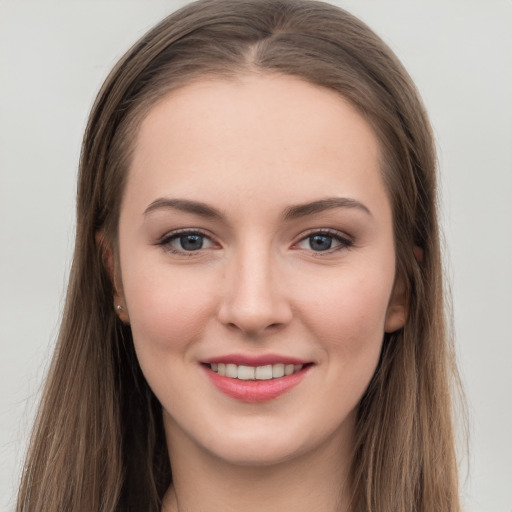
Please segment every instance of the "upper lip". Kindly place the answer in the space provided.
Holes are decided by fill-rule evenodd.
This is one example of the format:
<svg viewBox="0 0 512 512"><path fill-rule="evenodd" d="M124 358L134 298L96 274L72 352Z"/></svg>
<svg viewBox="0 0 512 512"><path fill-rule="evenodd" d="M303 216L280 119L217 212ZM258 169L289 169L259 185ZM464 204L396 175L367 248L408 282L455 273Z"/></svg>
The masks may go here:
<svg viewBox="0 0 512 512"><path fill-rule="evenodd" d="M264 354L256 356L255 355L239 354L229 354L214 357L201 361L204 364L220 363L250 366L255 366L253 367L280 364L292 364L297 365L302 364L302 365L312 362L294 357L284 355L272 354Z"/></svg>

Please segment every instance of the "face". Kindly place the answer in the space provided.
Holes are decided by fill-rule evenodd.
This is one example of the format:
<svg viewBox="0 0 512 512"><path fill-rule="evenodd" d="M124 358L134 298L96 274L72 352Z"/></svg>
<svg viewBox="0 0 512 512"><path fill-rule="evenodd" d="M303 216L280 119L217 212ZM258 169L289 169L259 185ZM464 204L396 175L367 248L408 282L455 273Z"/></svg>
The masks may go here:
<svg viewBox="0 0 512 512"><path fill-rule="evenodd" d="M311 453L328 443L350 444L356 408L376 368L385 331L391 332L403 326L405 311L395 284L395 261L391 207L381 176L378 141L366 121L339 95L291 77L247 76L235 81L205 81L192 84L168 95L149 112L140 129L122 203L119 230L119 284L117 300L124 306L123 320L131 324L137 357L148 382L162 404L168 440L186 439L189 448L238 464L268 464Z"/></svg>

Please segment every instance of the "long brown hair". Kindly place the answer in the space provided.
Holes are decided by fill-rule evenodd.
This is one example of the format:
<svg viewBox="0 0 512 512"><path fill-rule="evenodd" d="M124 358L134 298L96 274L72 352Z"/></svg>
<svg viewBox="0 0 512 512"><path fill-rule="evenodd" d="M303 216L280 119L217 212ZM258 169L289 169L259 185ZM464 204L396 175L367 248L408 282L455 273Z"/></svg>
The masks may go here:
<svg viewBox="0 0 512 512"><path fill-rule="evenodd" d="M459 512L457 470L452 427L451 388L456 379L452 347L446 325L436 199L436 158L431 130L424 108L412 81L394 54L366 25L339 7L308 0L201 0L184 7L158 24L130 49L106 79L91 112L82 147L78 185L76 245L61 330L30 445L16 511L21 512L107 512L136 510L159 511L163 495L172 480L163 429L161 408L141 373L133 348L130 328L118 320L113 309L113 286L102 260L103 239L115 248L119 210L137 128L149 109L168 92L203 77L233 78L242 73L288 74L333 90L349 100L370 123L379 138L383 154L382 171L393 210L397 276L405 285L409 307L406 327L385 337L379 366L359 406L353 466L353 509L358 511L429 512Z"/></svg>

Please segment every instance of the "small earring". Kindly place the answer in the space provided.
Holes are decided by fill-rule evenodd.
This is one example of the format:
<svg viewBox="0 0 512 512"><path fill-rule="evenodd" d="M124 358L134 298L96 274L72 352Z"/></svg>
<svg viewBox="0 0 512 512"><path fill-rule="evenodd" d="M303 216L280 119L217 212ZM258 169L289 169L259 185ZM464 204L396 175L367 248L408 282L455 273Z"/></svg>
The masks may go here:
<svg viewBox="0 0 512 512"><path fill-rule="evenodd" d="M117 306L116 304L116 308L117 312L119 312L123 310L123 307L122 306L118 304Z"/></svg>

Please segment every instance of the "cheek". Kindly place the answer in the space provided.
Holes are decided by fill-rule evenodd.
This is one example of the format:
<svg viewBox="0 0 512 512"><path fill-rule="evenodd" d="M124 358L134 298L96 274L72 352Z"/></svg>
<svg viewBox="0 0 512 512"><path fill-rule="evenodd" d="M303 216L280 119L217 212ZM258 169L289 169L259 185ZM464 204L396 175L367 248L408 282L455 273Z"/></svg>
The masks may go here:
<svg viewBox="0 0 512 512"><path fill-rule="evenodd" d="M139 354L143 351L159 352L181 351L189 344L200 337L205 321L211 310L211 295L207 293L208 286L204 279L190 277L186 271L172 271L164 266L150 265L131 265L128 260L124 268L126 277L123 281L124 291L135 345Z"/></svg>
<svg viewBox="0 0 512 512"><path fill-rule="evenodd" d="M308 288L315 291L309 297L303 296L303 306L299 308L304 312L304 321L309 327L310 331L315 332L317 340L327 357L337 357L348 367L360 358L373 361L378 359L383 338L387 307L392 287L392 277L388 273L366 269L359 271L346 269L326 280L326 286L318 288L313 281Z"/></svg>

